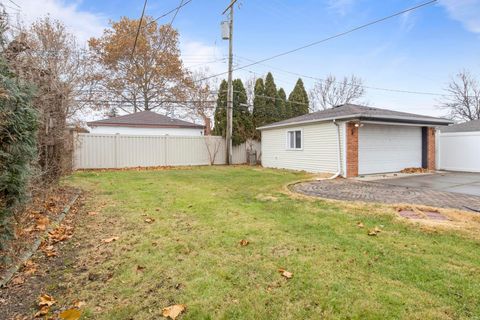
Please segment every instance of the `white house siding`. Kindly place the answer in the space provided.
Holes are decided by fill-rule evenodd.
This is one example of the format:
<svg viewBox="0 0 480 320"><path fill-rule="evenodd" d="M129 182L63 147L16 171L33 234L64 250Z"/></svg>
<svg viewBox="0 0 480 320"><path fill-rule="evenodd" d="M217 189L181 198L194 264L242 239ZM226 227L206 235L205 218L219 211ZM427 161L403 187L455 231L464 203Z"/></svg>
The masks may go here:
<svg viewBox="0 0 480 320"><path fill-rule="evenodd" d="M203 129L199 128L156 128L134 127L108 126L96 126L89 129L92 134L113 134L136 135L159 135L182 136L203 136Z"/></svg>
<svg viewBox="0 0 480 320"><path fill-rule="evenodd" d="M312 124L268 129L262 130L262 164L264 167L290 169L293 170L302 170L315 173L324 172L335 173L338 169L338 156L337 127L331 122L323 122ZM303 146L302 150L288 150L286 147L286 135L289 130L303 130ZM344 162L343 157L344 123L339 123L340 127L341 157L343 165Z"/></svg>

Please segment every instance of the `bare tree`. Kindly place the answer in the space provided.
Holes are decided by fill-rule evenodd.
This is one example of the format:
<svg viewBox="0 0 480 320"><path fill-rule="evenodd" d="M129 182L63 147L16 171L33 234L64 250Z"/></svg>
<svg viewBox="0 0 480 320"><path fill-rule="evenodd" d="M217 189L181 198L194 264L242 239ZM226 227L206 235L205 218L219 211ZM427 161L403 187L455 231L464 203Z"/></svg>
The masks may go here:
<svg viewBox="0 0 480 320"><path fill-rule="evenodd" d="M186 111L185 116L193 120L199 119L205 124L205 135L211 135L212 127L212 120L215 109L216 101L216 94L211 90L216 87L216 82L213 78L208 79L208 69L204 69L202 70L194 71L190 73L187 82L187 90L185 90L187 100L182 106Z"/></svg>
<svg viewBox="0 0 480 320"><path fill-rule="evenodd" d="M249 110L251 113L253 110L254 92L255 84L257 79L255 75L253 75L245 81L245 84L244 84L247 96L247 102Z"/></svg>
<svg viewBox="0 0 480 320"><path fill-rule="evenodd" d="M364 96L365 90L362 79L353 75L349 78L345 76L341 81L337 81L336 77L330 74L325 80L316 82L310 92L310 99L315 110L323 109L323 110L344 104L354 102Z"/></svg>
<svg viewBox="0 0 480 320"><path fill-rule="evenodd" d="M5 54L10 64L19 76L35 85L36 93L33 103L39 114L40 124L38 134L39 164L41 169L41 178L43 182L56 182L63 171L62 164L66 156L65 145L65 135L67 123L67 119L71 119L86 105L77 98L83 95L83 91L87 84L89 60L79 48L73 35L69 33L61 22L46 17L38 20L29 27L17 33L9 44Z"/></svg>
<svg viewBox="0 0 480 320"><path fill-rule="evenodd" d="M224 140L220 138L212 136L207 136L203 138L203 139L205 143L209 157L210 165L214 165L216 160L216 158L221 146L224 142Z"/></svg>
<svg viewBox="0 0 480 320"><path fill-rule="evenodd" d="M448 117L454 120L465 121L480 119L480 85L477 79L471 75L468 71L463 70L454 77L452 77L451 81L446 89L447 94L442 99L440 107L448 112Z"/></svg>

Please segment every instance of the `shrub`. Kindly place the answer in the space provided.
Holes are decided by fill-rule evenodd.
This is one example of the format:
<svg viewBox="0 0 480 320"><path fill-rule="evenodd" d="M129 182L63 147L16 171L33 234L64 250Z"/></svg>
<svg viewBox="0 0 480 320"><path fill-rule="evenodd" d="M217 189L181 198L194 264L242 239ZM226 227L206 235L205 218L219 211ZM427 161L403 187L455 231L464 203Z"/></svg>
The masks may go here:
<svg viewBox="0 0 480 320"><path fill-rule="evenodd" d="M0 238L0 248L5 239L12 235L10 221L16 206L25 200L32 171L32 166L37 156L37 138L38 114L31 104L33 95L33 88L19 80L9 69L4 59L0 56Z"/></svg>

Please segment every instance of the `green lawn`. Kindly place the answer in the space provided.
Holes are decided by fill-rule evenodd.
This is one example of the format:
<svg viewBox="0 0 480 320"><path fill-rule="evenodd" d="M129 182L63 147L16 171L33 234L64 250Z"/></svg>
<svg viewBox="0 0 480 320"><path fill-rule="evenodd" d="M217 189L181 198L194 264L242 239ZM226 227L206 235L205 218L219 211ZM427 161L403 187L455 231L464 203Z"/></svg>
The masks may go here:
<svg viewBox="0 0 480 320"><path fill-rule="evenodd" d="M88 189L87 211L98 211L98 215L84 215L76 229L74 242L80 242L79 247L75 247L74 267L65 271L65 282L71 281L66 294L58 298L64 305L75 299L86 301L85 319L159 319L162 308L172 304L187 304L187 309L180 319L480 319L480 241L450 232L428 231L395 219L393 209L378 205L354 206L289 196L284 190L286 183L309 177L303 173L243 167L202 167L156 171L80 172L69 178L66 183ZM294 273L293 278L288 280L277 273L280 267ZM377 237L367 236L367 229L377 227L383 230ZM101 239L118 236L120 240L102 244ZM251 242L248 246L239 246L241 238ZM89 272L77 273L80 265ZM146 218L156 219L153 223L145 223ZM366 228L357 227L360 220Z"/></svg>

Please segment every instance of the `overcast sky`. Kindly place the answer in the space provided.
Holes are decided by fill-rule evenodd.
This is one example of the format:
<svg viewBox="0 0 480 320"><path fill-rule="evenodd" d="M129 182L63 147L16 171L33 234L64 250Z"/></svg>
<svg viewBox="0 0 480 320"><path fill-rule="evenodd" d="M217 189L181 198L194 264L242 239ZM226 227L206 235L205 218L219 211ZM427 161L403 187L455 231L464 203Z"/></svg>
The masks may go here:
<svg viewBox="0 0 480 320"><path fill-rule="evenodd" d="M253 75L262 76L269 70L273 72L277 85L285 88L288 94L298 77L294 73L316 78L325 78L329 73L339 77L352 74L361 77L369 88L365 100L372 106L433 115L442 115L438 107L440 96L400 93L374 88L441 93L452 76L461 69L467 69L480 78L480 0L439 0L438 2L401 16L350 34L268 62L264 65L255 65L235 73L235 77L249 78ZM267 0L239 0L240 8L236 7L234 47L236 64L242 66L253 60L259 60L324 38L421 3L421 0ZM63 21L85 46L89 37L100 35L110 20L117 20L122 16L139 18L144 0L12 0L19 8L9 0L2 0L10 13L28 22L47 14ZM230 0L194 0L181 9L174 23L181 35L181 47L185 65L194 68L209 66L212 72L226 71L227 46L220 36L221 13ZM177 6L180 0L149 0L146 11L148 15L157 17ZM303 77L308 89L314 80ZM161 21L170 22L170 16Z"/></svg>

